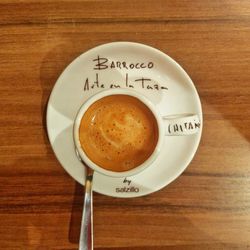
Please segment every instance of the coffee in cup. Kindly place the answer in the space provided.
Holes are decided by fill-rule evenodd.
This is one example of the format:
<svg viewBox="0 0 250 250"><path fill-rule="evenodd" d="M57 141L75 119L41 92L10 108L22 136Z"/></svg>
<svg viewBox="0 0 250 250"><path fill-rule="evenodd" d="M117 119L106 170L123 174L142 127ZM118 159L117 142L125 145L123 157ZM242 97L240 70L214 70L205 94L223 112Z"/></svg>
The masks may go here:
<svg viewBox="0 0 250 250"><path fill-rule="evenodd" d="M106 96L96 101L86 110L81 119L79 129L79 140L82 149L90 160L100 167L109 171L118 172L128 171L144 163L153 153L157 144L159 134L157 121L151 110L142 102L138 98L128 95L115 94L113 95Z"/></svg>

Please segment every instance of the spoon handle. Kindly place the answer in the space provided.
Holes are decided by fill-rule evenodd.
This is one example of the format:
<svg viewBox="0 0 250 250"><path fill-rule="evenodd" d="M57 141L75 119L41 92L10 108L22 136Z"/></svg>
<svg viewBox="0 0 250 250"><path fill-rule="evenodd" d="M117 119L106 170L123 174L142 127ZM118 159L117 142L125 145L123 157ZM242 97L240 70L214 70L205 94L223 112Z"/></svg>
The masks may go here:
<svg viewBox="0 0 250 250"><path fill-rule="evenodd" d="M83 213L82 217L81 228L79 246L79 250L93 250L93 213L92 192L92 188L93 170L87 167L86 170L87 170L87 174L85 184L85 193L83 209Z"/></svg>

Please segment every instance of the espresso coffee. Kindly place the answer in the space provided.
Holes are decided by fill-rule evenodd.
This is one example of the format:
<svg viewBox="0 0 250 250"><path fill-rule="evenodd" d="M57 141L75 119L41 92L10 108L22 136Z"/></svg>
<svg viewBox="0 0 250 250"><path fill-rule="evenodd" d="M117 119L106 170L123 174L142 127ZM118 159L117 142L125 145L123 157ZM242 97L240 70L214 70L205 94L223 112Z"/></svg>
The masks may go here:
<svg viewBox="0 0 250 250"><path fill-rule="evenodd" d="M150 157L156 146L158 139L158 127L156 119L151 111L146 105L136 98L128 95L111 95L98 100L89 107L82 117L79 129L79 138L81 146L83 150L90 160L102 168L110 171L121 172L130 170L140 165Z"/></svg>

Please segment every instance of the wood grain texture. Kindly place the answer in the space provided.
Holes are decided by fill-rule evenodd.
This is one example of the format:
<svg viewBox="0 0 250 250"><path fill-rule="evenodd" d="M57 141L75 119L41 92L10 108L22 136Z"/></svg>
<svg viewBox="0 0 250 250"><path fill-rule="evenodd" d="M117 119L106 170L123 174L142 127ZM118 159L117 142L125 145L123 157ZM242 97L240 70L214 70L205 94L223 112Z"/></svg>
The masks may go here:
<svg viewBox="0 0 250 250"><path fill-rule="evenodd" d="M144 43L160 49L178 61L193 79L201 98L204 115L204 128L202 140L196 156L185 172L177 180L158 192L145 197L126 200L94 194L94 228L96 249L145 250L186 249L248 249L250 245L250 79L249 71L250 67L250 1L161 1L4 1L0 3L0 171L0 249L12 250L40 249L77 249L84 189L67 175L54 156L46 135L45 120L46 104L51 90L57 78L67 64L84 51L103 43L114 41L134 41Z"/></svg>
<svg viewBox="0 0 250 250"><path fill-rule="evenodd" d="M116 1L100 0L96 1L88 0L73 0L75 1L66 0L62 1L58 0L44 0L40 1L32 0L14 0L10 1L6 0L2 0L0 4L1 24L39 23L64 22L115 22L125 22L136 21L140 22L170 20L186 21L190 20L233 19L249 19L250 15L249 0L240 0L230 1L226 0L216 1L207 1L197 0L191 1L186 0L182 1L148 0L122 0Z"/></svg>

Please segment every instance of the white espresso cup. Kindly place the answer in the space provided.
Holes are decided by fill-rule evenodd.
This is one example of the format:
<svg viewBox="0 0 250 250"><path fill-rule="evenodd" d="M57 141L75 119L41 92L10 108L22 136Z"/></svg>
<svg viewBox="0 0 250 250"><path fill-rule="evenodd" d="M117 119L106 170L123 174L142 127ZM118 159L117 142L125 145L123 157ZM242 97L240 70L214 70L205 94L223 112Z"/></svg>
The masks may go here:
<svg viewBox="0 0 250 250"><path fill-rule="evenodd" d="M73 135L78 158L82 161L89 167L98 172L105 175L113 177L122 177L131 176L137 174L142 171L153 163L157 158L159 154L163 147L166 136L182 136L191 135L198 132L201 126L199 118L197 114L179 114L162 116L155 105L151 102L148 98L134 90L124 89L118 88L120 89L115 89L105 90L94 95L84 102L80 108L76 116L74 123ZM131 96L136 98L149 108L154 116L157 122L158 130L158 140L154 150L150 157L140 165L130 170L122 172L116 172L107 170L96 164L88 157L82 148L79 137L79 129L82 118L85 113L92 104L99 100L103 98L112 95L124 95Z"/></svg>

